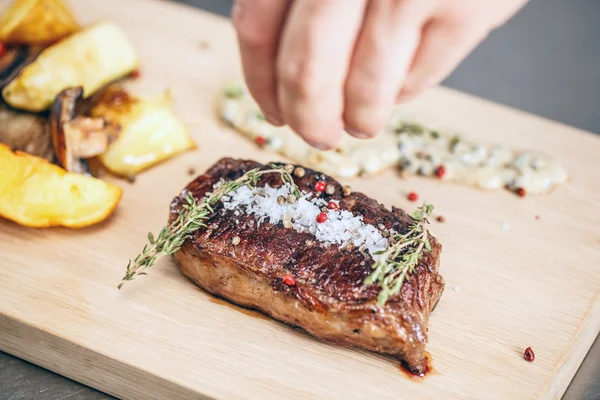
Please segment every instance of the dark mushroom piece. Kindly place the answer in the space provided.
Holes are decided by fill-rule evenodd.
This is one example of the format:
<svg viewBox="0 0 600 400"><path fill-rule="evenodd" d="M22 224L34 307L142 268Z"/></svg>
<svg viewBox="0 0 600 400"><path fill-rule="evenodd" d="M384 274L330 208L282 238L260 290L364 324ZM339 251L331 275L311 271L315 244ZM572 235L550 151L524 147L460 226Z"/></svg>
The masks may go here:
<svg viewBox="0 0 600 400"><path fill-rule="evenodd" d="M0 98L0 142L6 144L15 150L22 151L52 161L54 157L51 140L50 130L47 124L46 115L29 113L13 109L7 105ZM15 78L23 68L35 60L42 50L44 46L11 46L0 57L0 90Z"/></svg>
<svg viewBox="0 0 600 400"><path fill-rule="evenodd" d="M102 118L92 118L76 115L77 104L82 98L84 90L80 87L66 89L59 93L50 109L50 127L53 145L58 164L70 172L89 174L89 166L86 159L94 157L105 152L111 142L116 136L116 131L106 124Z"/></svg>
<svg viewBox="0 0 600 400"><path fill-rule="evenodd" d="M50 161L54 161L54 153L51 140L50 129L47 123L47 118L42 115L28 113L15 110L0 102L0 143L3 143L15 150L23 151Z"/></svg>
<svg viewBox="0 0 600 400"><path fill-rule="evenodd" d="M0 57L0 90L14 79L21 71L25 67L36 59L43 49L43 46L17 46L11 47Z"/></svg>

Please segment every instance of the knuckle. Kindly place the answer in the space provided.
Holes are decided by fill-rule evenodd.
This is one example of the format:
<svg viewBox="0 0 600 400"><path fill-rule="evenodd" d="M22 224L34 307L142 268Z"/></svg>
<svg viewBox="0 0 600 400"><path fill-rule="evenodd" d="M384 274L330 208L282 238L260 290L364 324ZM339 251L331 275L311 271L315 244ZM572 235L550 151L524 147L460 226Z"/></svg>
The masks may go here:
<svg viewBox="0 0 600 400"><path fill-rule="evenodd" d="M385 103L385 99L391 95L388 91L383 83L370 79L350 79L346 86L346 96L350 102L360 105L377 105ZM391 85L387 86L391 88Z"/></svg>
<svg viewBox="0 0 600 400"><path fill-rule="evenodd" d="M369 138L377 136L383 128L385 119L387 116L380 112L373 112L376 110L372 109L354 110L348 110L344 115L344 122L347 130L354 136Z"/></svg>
<svg viewBox="0 0 600 400"><path fill-rule="evenodd" d="M388 112L394 100L395 94L389 91L392 85L388 87L375 81L362 79L349 82L346 89L346 104L348 105L344 113L344 119L347 129L351 130L361 136L368 137L374 137L381 131L388 116Z"/></svg>
<svg viewBox="0 0 600 400"><path fill-rule="evenodd" d="M250 8L237 3L236 4L233 14L233 24L238 36L238 40L243 44L247 46L256 47L269 43L272 39L272 33L262 25L260 19L248 9Z"/></svg>

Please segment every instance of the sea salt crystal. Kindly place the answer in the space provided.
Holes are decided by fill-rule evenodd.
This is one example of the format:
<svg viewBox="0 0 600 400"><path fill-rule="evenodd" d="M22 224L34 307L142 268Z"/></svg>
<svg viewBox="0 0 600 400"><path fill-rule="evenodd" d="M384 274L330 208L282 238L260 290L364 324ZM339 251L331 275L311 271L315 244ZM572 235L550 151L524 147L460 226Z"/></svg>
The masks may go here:
<svg viewBox="0 0 600 400"><path fill-rule="evenodd" d="M386 250L389 244L378 229L373 225L364 223L362 216L356 216L346 210L328 210L327 219L324 223L317 223L316 217L321 212L321 208L327 205L327 201L321 198L313 197L312 193L305 193L292 204L286 203L278 205L277 198L281 196L287 197L291 192L288 184L276 189L267 185L263 187L250 188L243 186L227 194L227 198L223 203L225 209L239 211L255 216L258 226L265 221L271 224L277 224L283 221L284 226L289 226L299 232L309 232L315 235L316 239L327 245L335 244L341 247L349 244L364 248L375 260L377 256L373 253Z"/></svg>
<svg viewBox="0 0 600 400"><path fill-rule="evenodd" d="M505 220L503 220L502 223L502 229L506 231L510 230L511 227L509 222Z"/></svg>

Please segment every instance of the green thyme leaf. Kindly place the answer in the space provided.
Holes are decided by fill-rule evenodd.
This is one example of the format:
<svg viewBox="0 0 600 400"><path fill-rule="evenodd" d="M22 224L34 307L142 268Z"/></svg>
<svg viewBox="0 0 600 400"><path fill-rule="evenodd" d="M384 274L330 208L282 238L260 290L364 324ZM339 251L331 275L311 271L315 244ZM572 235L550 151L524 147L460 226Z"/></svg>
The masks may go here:
<svg viewBox="0 0 600 400"><path fill-rule="evenodd" d="M429 204L425 204L412 213L411 217L415 222L406 234L398 234L390 236L393 244L389 246L387 250L380 252L375 262L372 266L372 272L364 281L365 285L379 284L381 288L378 297L378 304L383 305L387 302L389 298L399 292L404 282L409 275L413 273L422 256L425 251L431 251L431 247L427 230L426 225L433 211L433 206Z"/></svg>
<svg viewBox="0 0 600 400"><path fill-rule="evenodd" d="M397 128L398 133L408 133L414 135L422 135L426 130L423 126L415 123L414 123L405 122L400 125L398 129Z"/></svg>
<svg viewBox="0 0 600 400"><path fill-rule="evenodd" d="M242 86L231 84L226 87L224 92L225 92L226 97L233 99L236 99L241 97L244 95L245 91Z"/></svg>
<svg viewBox="0 0 600 400"><path fill-rule="evenodd" d="M256 168L249 171L234 181L224 182L211 193L207 193L200 201L196 200L192 194L188 193L180 210L177 219L170 224L163 227L160 231L156 239L152 233L148 234L148 244L144 245L142 252L134 258L133 263L130 259L125 274L118 286L119 290L125 282L132 280L137 276L145 274L145 270L153 266L160 257L177 252L185 242L198 228L206 226L205 222L214 212L212 207L217 203L227 194L245 185L252 187L256 185L262 175L273 173L278 173L282 178L283 182L291 186L291 190L299 197L301 193L290 174L283 167L271 166L271 168L263 170Z"/></svg>

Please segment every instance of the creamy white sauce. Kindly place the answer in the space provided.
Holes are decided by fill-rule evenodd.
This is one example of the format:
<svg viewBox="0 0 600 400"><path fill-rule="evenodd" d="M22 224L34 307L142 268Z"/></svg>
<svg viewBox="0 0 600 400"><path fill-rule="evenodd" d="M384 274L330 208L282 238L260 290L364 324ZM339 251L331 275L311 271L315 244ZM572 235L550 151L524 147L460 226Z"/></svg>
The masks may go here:
<svg viewBox="0 0 600 400"><path fill-rule="evenodd" d="M308 145L288 127L274 127L265 121L252 97L241 87L233 87L223 98L221 105L221 118L252 141L265 141L264 146L306 166L337 177L349 177L364 174L374 174L392 166L398 166L407 173L435 177L439 167L443 166L445 172L441 180L461 183L485 189L507 188L514 191L522 188L528 193L536 194L547 193L559 184L567 181L569 177L565 169L550 156L537 151L515 151L502 145L489 146L433 131L402 121L397 109L391 117L388 125L380 135L368 141L360 140L343 133L339 147L331 151L321 151Z"/></svg>
<svg viewBox="0 0 600 400"><path fill-rule="evenodd" d="M528 193L547 193L557 185L568 180L568 175L565 169L550 156L537 151L528 151L516 152L505 146L487 146L454 136L445 135L435 131L416 130L414 124L405 124L397 127L399 149L401 153L400 168L408 172L428 176L437 176L436 172L442 166L444 170L442 180L459 182L485 189L495 189L505 187L512 191L522 188Z"/></svg>

